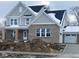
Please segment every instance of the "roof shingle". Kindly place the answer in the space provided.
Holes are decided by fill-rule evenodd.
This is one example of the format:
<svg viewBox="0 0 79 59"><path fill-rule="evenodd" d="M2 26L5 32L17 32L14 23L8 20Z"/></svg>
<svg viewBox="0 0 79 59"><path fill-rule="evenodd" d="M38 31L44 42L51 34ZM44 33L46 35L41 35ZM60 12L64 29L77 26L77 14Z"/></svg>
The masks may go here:
<svg viewBox="0 0 79 59"><path fill-rule="evenodd" d="M44 5L38 5L34 6L29 6L33 11L38 12L39 12Z"/></svg>
<svg viewBox="0 0 79 59"><path fill-rule="evenodd" d="M59 10L49 11L45 10L45 11L48 15L50 13L54 13L56 18L60 20L61 22L64 12L67 10Z"/></svg>

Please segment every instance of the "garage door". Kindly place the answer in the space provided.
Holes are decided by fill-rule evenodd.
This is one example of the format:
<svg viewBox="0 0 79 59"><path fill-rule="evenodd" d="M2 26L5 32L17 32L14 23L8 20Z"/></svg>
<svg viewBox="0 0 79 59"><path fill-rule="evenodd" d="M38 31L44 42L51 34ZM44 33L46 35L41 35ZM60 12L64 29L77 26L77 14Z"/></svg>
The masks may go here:
<svg viewBox="0 0 79 59"><path fill-rule="evenodd" d="M77 43L77 41L76 34L66 34L64 38L64 43Z"/></svg>

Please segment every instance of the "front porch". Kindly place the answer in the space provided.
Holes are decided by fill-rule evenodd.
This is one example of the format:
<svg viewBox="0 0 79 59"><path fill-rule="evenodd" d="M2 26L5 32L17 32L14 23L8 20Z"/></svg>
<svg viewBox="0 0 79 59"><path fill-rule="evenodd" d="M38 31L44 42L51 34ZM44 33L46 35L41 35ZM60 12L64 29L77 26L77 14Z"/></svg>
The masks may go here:
<svg viewBox="0 0 79 59"><path fill-rule="evenodd" d="M26 29L5 29L3 34L4 38L3 41L6 42L27 42L28 38L28 30Z"/></svg>

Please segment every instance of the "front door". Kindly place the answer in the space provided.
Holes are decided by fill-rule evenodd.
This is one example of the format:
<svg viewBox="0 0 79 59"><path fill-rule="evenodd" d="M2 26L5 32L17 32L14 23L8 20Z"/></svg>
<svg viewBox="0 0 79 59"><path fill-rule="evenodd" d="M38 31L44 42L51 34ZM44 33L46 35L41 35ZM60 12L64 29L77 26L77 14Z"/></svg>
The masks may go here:
<svg viewBox="0 0 79 59"><path fill-rule="evenodd" d="M27 31L23 31L23 40L26 41L27 41Z"/></svg>
<svg viewBox="0 0 79 59"><path fill-rule="evenodd" d="M77 35L75 34L66 34L64 37L64 43L77 43Z"/></svg>

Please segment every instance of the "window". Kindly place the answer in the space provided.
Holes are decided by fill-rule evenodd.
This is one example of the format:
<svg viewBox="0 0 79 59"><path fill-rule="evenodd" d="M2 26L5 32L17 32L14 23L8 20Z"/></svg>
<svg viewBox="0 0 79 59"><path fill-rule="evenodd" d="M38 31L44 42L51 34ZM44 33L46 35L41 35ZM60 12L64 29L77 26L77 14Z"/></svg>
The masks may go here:
<svg viewBox="0 0 79 59"><path fill-rule="evenodd" d="M43 29L39 28L41 29L37 29L37 34L36 32L37 36L42 37L46 37L50 36L50 30L45 28Z"/></svg>
<svg viewBox="0 0 79 59"><path fill-rule="evenodd" d="M66 34L66 36L70 36L70 34Z"/></svg>
<svg viewBox="0 0 79 59"><path fill-rule="evenodd" d="M50 36L50 29L47 29L47 31L46 36Z"/></svg>
<svg viewBox="0 0 79 59"><path fill-rule="evenodd" d="M11 19L11 25L13 25L13 19Z"/></svg>
<svg viewBox="0 0 79 59"><path fill-rule="evenodd" d="M41 36L45 36L45 29L42 29L41 32Z"/></svg>
<svg viewBox="0 0 79 59"><path fill-rule="evenodd" d="M29 24L29 18L26 19L26 24Z"/></svg>
<svg viewBox="0 0 79 59"><path fill-rule="evenodd" d="M40 36L40 29L37 29L37 36Z"/></svg>
<svg viewBox="0 0 79 59"><path fill-rule="evenodd" d="M17 25L17 19L11 19L11 25Z"/></svg>
<svg viewBox="0 0 79 59"><path fill-rule="evenodd" d="M14 25L17 25L17 19L14 19Z"/></svg>
<svg viewBox="0 0 79 59"><path fill-rule="evenodd" d="M76 34L72 34L72 36L76 36Z"/></svg>

